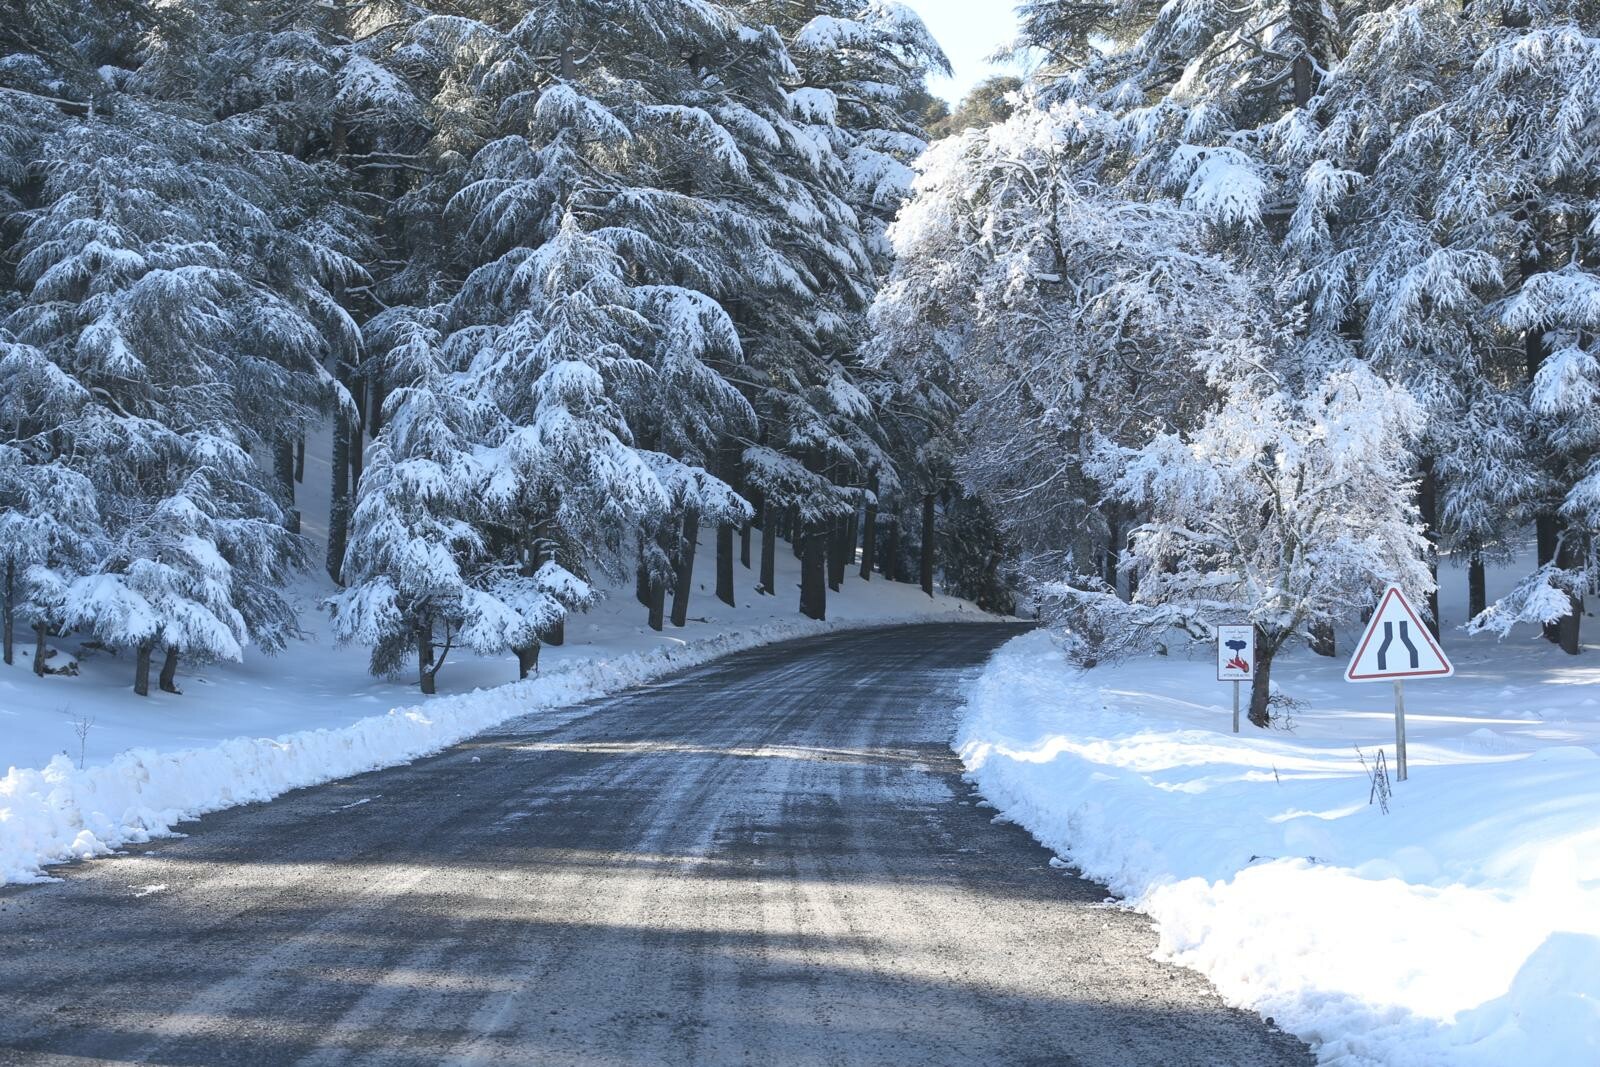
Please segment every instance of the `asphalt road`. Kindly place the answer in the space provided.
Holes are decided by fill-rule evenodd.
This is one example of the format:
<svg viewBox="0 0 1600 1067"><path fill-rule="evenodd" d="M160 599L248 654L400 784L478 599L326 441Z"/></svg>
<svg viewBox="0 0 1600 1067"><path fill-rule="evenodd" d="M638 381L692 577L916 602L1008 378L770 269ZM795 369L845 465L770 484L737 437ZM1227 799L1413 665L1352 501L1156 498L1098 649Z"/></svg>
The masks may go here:
<svg viewBox="0 0 1600 1067"><path fill-rule="evenodd" d="M0 890L0 1063L318 1064L1251 1065L1311 1063L1305 1047L1255 1017L1226 1007L1197 974L1149 961L1155 939L1143 917L1106 905L1104 888L1049 867L1049 854L977 803L947 745L961 681L1013 630L955 625L898 628L771 646L567 713L531 716L430 759L217 814L186 827L190 836L62 870L63 882Z"/></svg>

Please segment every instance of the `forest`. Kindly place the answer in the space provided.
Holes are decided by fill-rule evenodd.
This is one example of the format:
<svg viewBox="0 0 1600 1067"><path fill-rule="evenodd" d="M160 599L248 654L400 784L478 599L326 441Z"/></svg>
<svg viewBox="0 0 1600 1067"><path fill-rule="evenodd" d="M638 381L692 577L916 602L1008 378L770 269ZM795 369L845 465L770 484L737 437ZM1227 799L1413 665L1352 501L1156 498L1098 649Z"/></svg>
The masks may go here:
<svg viewBox="0 0 1600 1067"><path fill-rule="evenodd" d="M1028 0L1012 52L1028 70L949 114L925 89L948 62L915 13L885 0L589 0L427 3L261 0L44 0L0 22L0 489L6 662L18 640L74 632L133 656L136 691L170 687L178 664L283 651L297 630L281 591L294 574L321 565L340 587L327 603L339 639L370 649L375 674L411 671L426 692L452 646L515 658L525 676L606 576L631 582L650 627L684 623L699 532L716 539L717 595L732 603L734 559L771 580L780 540L804 562L798 610L817 619L848 570L922 582L1005 613L1020 602L1059 627L1076 661L1093 665L1246 621L1259 633L1250 720L1272 719L1271 658L1294 641L1332 656L1337 628L1360 619L1390 582L1436 609L1441 558L1463 564L1474 632L1531 623L1576 655L1600 515L1600 8L1593 1L1128 3ZM315 539L300 528L306 441L331 427L331 515ZM1508 595L1489 599L1485 567L1523 558L1530 564Z"/></svg>
<svg viewBox="0 0 1600 1067"><path fill-rule="evenodd" d="M327 603L338 639L370 649L374 674L410 673L428 693L452 646L515 659L525 677L604 577L631 576L649 626L685 625L696 539L704 525L717 542L717 595L732 604L734 553L771 594L779 538L804 562L798 611L819 619L848 567L933 587L936 551L946 583L997 608L1006 606L995 527L953 476L954 404L932 378L874 358L867 312L893 257L887 234L924 146L925 74L948 66L918 17L894 3L817 2L305 3L298 0L50 0L7 9L0 31L0 545L4 555L4 662L30 634L35 672L49 671L49 640L69 633L132 658L135 691L174 690L178 666L284 652L300 631L283 589L299 573L322 566L340 587ZM306 484L306 440L331 434L331 486ZM297 494L332 499L326 530L303 530Z"/></svg>

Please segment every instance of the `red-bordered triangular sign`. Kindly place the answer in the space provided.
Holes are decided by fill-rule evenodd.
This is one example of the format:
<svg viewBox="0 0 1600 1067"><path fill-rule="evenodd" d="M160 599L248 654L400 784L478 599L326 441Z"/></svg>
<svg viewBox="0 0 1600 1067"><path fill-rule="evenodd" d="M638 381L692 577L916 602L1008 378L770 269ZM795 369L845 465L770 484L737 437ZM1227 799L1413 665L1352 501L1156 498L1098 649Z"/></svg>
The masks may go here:
<svg viewBox="0 0 1600 1067"><path fill-rule="evenodd" d="M1431 632L1397 586L1390 585L1386 589L1349 663L1345 680L1354 682L1400 680L1410 678L1448 677L1454 674L1453 667Z"/></svg>

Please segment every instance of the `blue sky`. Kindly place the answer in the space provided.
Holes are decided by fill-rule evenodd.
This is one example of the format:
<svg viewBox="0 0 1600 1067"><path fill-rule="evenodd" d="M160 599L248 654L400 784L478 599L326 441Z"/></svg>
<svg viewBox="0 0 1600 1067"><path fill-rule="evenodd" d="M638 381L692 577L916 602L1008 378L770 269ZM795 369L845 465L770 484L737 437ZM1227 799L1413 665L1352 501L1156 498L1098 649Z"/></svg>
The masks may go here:
<svg viewBox="0 0 1600 1067"><path fill-rule="evenodd" d="M930 90L954 103L974 84L989 74L1004 70L985 63L985 57L1014 36L1017 27L1012 0L900 0L919 14L947 53L955 70L955 78L930 80Z"/></svg>

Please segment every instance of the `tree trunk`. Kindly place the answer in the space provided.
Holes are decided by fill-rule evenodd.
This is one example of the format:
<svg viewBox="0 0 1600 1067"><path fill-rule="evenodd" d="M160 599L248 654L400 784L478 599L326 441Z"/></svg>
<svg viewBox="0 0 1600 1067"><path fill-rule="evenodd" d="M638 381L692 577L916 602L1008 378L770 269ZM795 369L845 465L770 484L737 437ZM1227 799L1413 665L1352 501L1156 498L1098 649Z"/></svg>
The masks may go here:
<svg viewBox="0 0 1600 1067"><path fill-rule="evenodd" d="M843 517L832 519L827 527L828 535L826 550L827 559L826 564L827 583L829 590L836 592L840 590L848 565L846 556L848 535L848 523Z"/></svg>
<svg viewBox="0 0 1600 1067"><path fill-rule="evenodd" d="M681 629L686 625L688 605L690 599L699 525L699 512L692 506L685 509L671 616L672 625Z"/></svg>
<svg viewBox="0 0 1600 1067"><path fill-rule="evenodd" d="M934 595L935 509L935 495L930 493L924 496L922 514L921 589L930 597Z"/></svg>
<svg viewBox="0 0 1600 1067"><path fill-rule="evenodd" d="M777 509L769 497L764 503L764 514L761 529L761 540L760 563L758 592L767 595L775 595L775 551L778 521L776 513Z"/></svg>
<svg viewBox="0 0 1600 1067"><path fill-rule="evenodd" d="M340 415L335 417L331 460L332 476L331 500L326 561L327 572L335 582L341 584L342 567L347 542L350 508L349 455L350 428L347 419Z"/></svg>
<svg viewBox="0 0 1600 1067"><path fill-rule="evenodd" d="M16 570L14 557L7 556L4 581L3 609L3 662L7 665L13 665L14 659L15 574Z"/></svg>
<svg viewBox="0 0 1600 1067"><path fill-rule="evenodd" d="M297 437L295 444L294 471L293 477L296 483L304 484L304 476L306 445L304 433Z"/></svg>
<svg viewBox="0 0 1600 1067"><path fill-rule="evenodd" d="M1581 595L1572 591L1569 595L1569 613L1557 622L1558 644L1563 651L1570 655L1577 655L1581 650L1580 631L1584 605ZM1569 528L1562 537L1557 556L1558 566L1569 571L1580 566L1583 560L1583 547L1580 537Z"/></svg>
<svg viewBox="0 0 1600 1067"><path fill-rule="evenodd" d="M752 521L744 521L740 527L740 563L747 570L751 568L752 552Z"/></svg>
<svg viewBox="0 0 1600 1067"><path fill-rule="evenodd" d="M1270 675L1271 667L1277 648L1266 640L1258 628L1256 635L1255 662L1251 690L1248 718L1251 724L1261 728L1269 727L1271 721L1269 704L1270 696Z"/></svg>
<svg viewBox="0 0 1600 1067"><path fill-rule="evenodd" d="M149 679L153 646L149 644L142 644L137 648L135 676L133 689L136 695L148 697L149 693Z"/></svg>
<svg viewBox="0 0 1600 1067"><path fill-rule="evenodd" d="M891 516L889 520L889 530L885 556L882 561L882 572L888 581L900 581L899 565L900 557L900 523L897 516Z"/></svg>
<svg viewBox="0 0 1600 1067"><path fill-rule="evenodd" d="M49 630L47 626L36 623L34 627L36 638L33 671L36 676L43 677L47 674L47 660L48 656L47 639Z"/></svg>
<svg viewBox="0 0 1600 1067"><path fill-rule="evenodd" d="M641 605L649 607L652 599L652 588L647 559L648 559L644 534L641 530L639 535L638 552L638 563L636 569L636 597Z"/></svg>
<svg viewBox="0 0 1600 1067"><path fill-rule="evenodd" d="M647 624L650 629L659 632L663 630L665 605L666 587L664 581L652 581L649 595Z"/></svg>
<svg viewBox="0 0 1600 1067"><path fill-rule="evenodd" d="M873 569L878 511L877 496L879 484L878 476L874 474L870 478L869 487L870 495L866 504L864 521L862 529L860 577L864 580L869 580Z"/></svg>
<svg viewBox="0 0 1600 1067"><path fill-rule="evenodd" d="M1438 546L1439 542L1438 495L1438 480L1434 457L1423 458L1420 465L1422 477L1419 482L1417 494L1419 516L1424 525L1424 535L1429 545L1429 569L1434 582L1434 587L1427 597L1428 618L1425 623L1435 638L1440 636L1439 600L1438 591Z"/></svg>
<svg viewBox="0 0 1600 1067"><path fill-rule="evenodd" d="M175 683L175 677L180 655L178 649L174 646L169 646L166 650L163 665L160 671L158 683L160 690L167 693L176 694L180 693Z"/></svg>
<svg viewBox="0 0 1600 1067"><path fill-rule="evenodd" d="M292 507L295 501L295 476L294 441L284 434L276 440L274 448L275 471L287 505Z"/></svg>
<svg viewBox="0 0 1600 1067"><path fill-rule="evenodd" d="M719 523L717 530L716 564L717 568L716 585L716 597L730 607L735 607L734 570L734 526L730 523Z"/></svg>
<svg viewBox="0 0 1600 1067"><path fill-rule="evenodd" d="M284 527L292 533L299 533L301 527L299 510L296 506L295 493L295 442L288 436L281 436L275 446L275 461L276 473L280 483L285 512Z"/></svg>
<svg viewBox="0 0 1600 1067"><path fill-rule="evenodd" d="M350 436L351 492L357 492L364 465L364 450L368 413L368 392L364 382L350 390L356 405L357 414L356 421Z"/></svg>
<svg viewBox="0 0 1600 1067"><path fill-rule="evenodd" d="M1327 657L1332 657L1336 655L1336 647L1335 630L1331 623L1326 621L1319 621L1311 624L1311 636L1310 647L1315 654Z"/></svg>
<svg viewBox="0 0 1600 1067"><path fill-rule="evenodd" d="M1107 541L1104 562L1104 579L1114 594L1119 591L1120 541L1121 534L1120 511L1116 504L1107 504L1104 515L1107 526Z"/></svg>
<svg viewBox="0 0 1600 1067"><path fill-rule="evenodd" d="M419 625L416 631L419 671L419 684L421 692L425 695L433 695L436 691L436 673L433 669L434 653L430 628Z"/></svg>
<svg viewBox="0 0 1600 1067"><path fill-rule="evenodd" d="M374 381L371 386L371 397L368 408L367 417L368 431L370 436L374 438L380 433L383 422L382 417L382 410L385 397L382 386L379 382Z"/></svg>
<svg viewBox="0 0 1600 1067"><path fill-rule="evenodd" d="M800 612L807 617L818 620L826 619L826 599L825 548L826 528L818 524L801 533L798 538L803 547Z"/></svg>
<svg viewBox="0 0 1600 1067"><path fill-rule="evenodd" d="M810 532L802 525L800 515L800 505L795 505L790 510L788 521L788 526L792 549L796 558L800 559L803 555L805 541Z"/></svg>
<svg viewBox="0 0 1600 1067"><path fill-rule="evenodd" d="M1469 592L1469 618L1476 618L1487 609L1485 564L1481 555L1475 553L1470 559L1468 576Z"/></svg>
<svg viewBox="0 0 1600 1067"><path fill-rule="evenodd" d="M1555 559L1560 536L1557 516L1552 513L1539 513L1535 518L1537 553L1537 560L1540 567L1553 563ZM1559 622L1545 624L1543 628L1544 637L1553 642L1559 642Z"/></svg>
<svg viewBox="0 0 1600 1067"><path fill-rule="evenodd" d="M519 679L526 679L532 674L537 672L541 645L540 641L536 640L529 646L515 649L518 661Z"/></svg>

